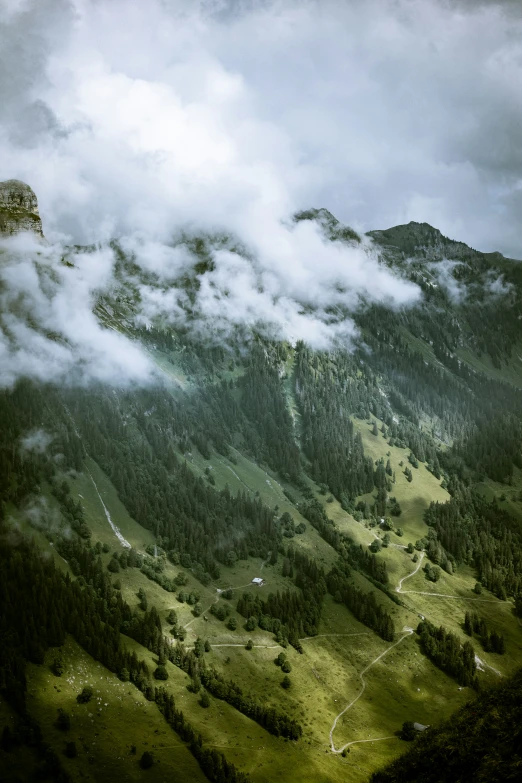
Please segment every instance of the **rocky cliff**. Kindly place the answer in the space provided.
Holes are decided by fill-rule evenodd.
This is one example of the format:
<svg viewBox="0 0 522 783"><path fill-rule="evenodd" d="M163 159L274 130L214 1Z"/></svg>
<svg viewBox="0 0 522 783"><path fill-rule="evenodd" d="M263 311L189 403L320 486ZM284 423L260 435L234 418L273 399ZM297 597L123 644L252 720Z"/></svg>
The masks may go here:
<svg viewBox="0 0 522 783"><path fill-rule="evenodd" d="M7 236L15 235L24 231L30 231L43 238L42 224L38 211L38 205L36 195L28 185L15 179L0 182L0 235Z"/></svg>

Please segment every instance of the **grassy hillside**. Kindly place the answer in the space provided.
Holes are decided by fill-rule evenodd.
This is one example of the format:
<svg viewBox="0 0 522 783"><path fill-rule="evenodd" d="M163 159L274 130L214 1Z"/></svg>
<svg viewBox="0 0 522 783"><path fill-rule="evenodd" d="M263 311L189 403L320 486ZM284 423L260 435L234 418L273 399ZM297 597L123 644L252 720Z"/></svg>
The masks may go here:
<svg viewBox="0 0 522 783"><path fill-rule="evenodd" d="M64 673L57 678L49 668L55 654L51 650L42 666L28 666L28 709L37 720L42 730L44 740L59 752L64 767L74 781L94 781L116 779L127 781L151 780L159 783L175 768L181 780L192 780L199 783L206 779L189 750L165 724L155 705L151 703L129 683L123 683L69 638L63 648ZM59 708L70 714L71 728L65 732L55 727ZM152 752L156 762L150 770L145 771L140 768L139 761L144 751ZM93 699L86 704L78 704L76 698L85 685L93 689ZM75 742L78 753L77 758L69 759L64 753L66 742Z"/></svg>
<svg viewBox="0 0 522 783"><path fill-rule="evenodd" d="M205 588L188 574L187 590L196 589L202 594L203 615L194 619L190 609L134 568L119 573L123 595L131 606L139 607L138 589L145 589L149 604L157 607L164 622L164 633L170 633L166 615L174 607L181 623L187 627L187 645L200 635L212 644L206 660L249 692L269 701L302 721L305 735L293 752L291 743L284 743L284 754L277 750L281 743L223 703L211 698L211 709L202 711L196 698L185 689L189 679L169 663L169 684L208 743L227 748L227 755L261 782L268 774L290 780L342 780L348 765L352 779L364 781L371 772L404 750L399 738L363 743L359 740L393 736L406 719L435 726L470 697L469 689L461 689L422 655L414 634L368 671L365 694L338 723L333 737L337 745L356 741L346 758L328 753L328 735L336 714L357 695L360 685L359 672L386 649L387 645L348 612L330 599L326 602L318 638L303 642L303 656L288 648L286 652L292 666L292 689L286 693L280 686L281 670L272 663L280 650L270 633L243 630L244 619L234 612L234 601L224 601L216 590L231 586L238 591L250 590L277 591L288 585L279 566L250 559L223 570L218 582ZM472 591L476 579L470 570L462 569L452 576L444 574L436 586L426 580L421 570L403 585L406 590L447 593L457 599L415 594L402 595L405 607L397 607L360 574L354 578L366 591L374 591L379 601L388 604L399 628L416 626L420 614L462 635L464 612L476 598ZM381 434L374 436L368 424L357 422L368 454L375 460L388 453L398 476L394 491L403 509L400 522L406 534L391 538L399 547L426 534L422 513L431 499L446 500L447 494L440 484L421 464L410 484L399 471L399 462L405 460L406 450L388 446ZM258 492L266 503L290 511L297 521L302 517L284 494L281 482L235 451L233 463L216 454L207 462L195 451L189 463L201 475L209 464L218 485ZM515 668L522 652L520 632L512 620L511 606L485 594L479 608L486 621L505 635L507 652L501 657L486 653L475 643L481 660L506 674ZM140 551L154 539L128 515L110 482L92 460L87 465L111 517L127 540ZM110 552L102 555L105 565L120 545L109 524L90 475L86 471L74 481L74 489L85 505L94 539L109 543ZM370 530L344 511L336 500L329 502L316 490L334 524L365 546L383 533L377 529ZM313 551L326 566L336 561L336 554L309 523L305 532L292 542L306 551ZM381 553L387 563L392 586L415 569L409 554L392 545ZM238 622L238 630L230 631L208 611L214 602L226 603ZM252 587L251 579L260 573L267 582L263 588ZM166 574L175 577L181 570L167 563ZM247 652L245 645L251 637L255 648ZM483 675L486 682L497 676L489 671ZM216 734L216 719L224 725ZM306 763L301 763L304 748ZM126 640L131 648L137 643Z"/></svg>
<svg viewBox="0 0 522 783"><path fill-rule="evenodd" d="M521 764L520 722L522 676L519 671L515 676L503 682L460 709L451 719L436 728L430 729L416 739L412 747L406 755L383 770L373 775L371 779L372 783L422 783L451 783L456 780L470 783L518 779Z"/></svg>
<svg viewBox="0 0 522 783"><path fill-rule="evenodd" d="M228 705L211 697L211 707L203 711L196 695L187 692L188 677L170 663L168 686L208 745L226 749L228 757L256 781L272 779L342 781L348 772L354 781L365 781L370 773L402 752L405 744L395 736L405 719L436 726L467 700L471 694L433 666L421 652L415 635L411 635L366 672L366 688L359 701L338 721L333 737L336 747L353 742L346 757L329 752L329 733L335 716L358 695L360 687L359 673L389 646L332 599L326 601L318 637L303 641L303 655L286 649L292 667L290 692L280 688L281 671L273 662L281 648L262 630L244 631L244 619L234 611L235 599L242 590L277 591L289 586L279 563L272 565L260 559L250 559L223 570L217 583L204 587L188 572L187 590L198 590L205 611L195 619L189 607L134 568L118 573L123 598L133 607L139 608L138 590L145 590L149 603L158 609L168 636L167 613L174 608L187 631L186 643L192 645L198 635L208 639L212 647L205 660L244 689L301 720L305 735L296 745L276 739ZM52 746L61 749L64 736L53 726L58 705L70 710L82 750L77 759L63 761L73 778L80 769L87 780L106 773L134 780L143 775L129 747L152 748L160 763L153 769L158 781L167 765L190 770L191 779L201 779L201 773L185 747L169 734L168 742L159 740L166 733L156 708L119 681L69 639L64 650L67 674L58 680L45 666L29 666L28 706ZM399 520L405 536L391 535L392 545L380 553L386 561L392 589L416 567L401 546L426 534L423 512L431 500L446 501L447 493L423 464L415 471L412 483L406 481L398 464L407 457L407 450L389 446L380 432L376 437L367 423L355 420L367 453L375 460L389 456L397 477L393 491L404 510ZM443 574L436 586L426 580L421 570L404 583L403 589L417 592L401 595L404 607L396 606L360 573L353 578L366 591L373 591L379 602L387 605L399 628L415 627L421 614L461 635L464 611L477 599L472 590L476 579L470 569L462 568L452 575ZM93 540L107 544L110 550L101 557L106 567L114 551L124 551L106 515L138 552L154 542L154 536L129 516L109 479L91 458L72 482L72 492L83 504ZM268 505L289 511L297 522L303 520L297 507L288 500L281 481L236 451L233 463L216 453L206 461L195 450L188 462L200 476L210 466L217 485L259 494ZM485 593L479 600L481 616L506 637L506 654L501 657L485 653L474 639L477 653L486 664L506 674L515 669L522 653L520 630L513 621L511 605ZM384 533L378 528L369 529L314 487L314 496L320 499L337 528L365 546ZM292 540L293 545L313 553L326 568L336 561L336 553L307 522L306 531ZM104 695L101 716L75 704L76 691L88 681ZM233 632L208 611L217 602L226 604L239 625ZM154 656L127 637L124 644L138 651L154 667ZM225 601L218 591L231 586L235 589L232 601ZM172 579L183 570L168 563L164 572ZM252 587L251 579L261 574L267 582L263 588ZM490 669L483 674L485 683L497 677ZM110 706L121 700L126 709L110 710ZM94 730L106 713L103 732ZM418 593L446 593L455 599ZM244 648L250 637L255 645L249 652Z"/></svg>

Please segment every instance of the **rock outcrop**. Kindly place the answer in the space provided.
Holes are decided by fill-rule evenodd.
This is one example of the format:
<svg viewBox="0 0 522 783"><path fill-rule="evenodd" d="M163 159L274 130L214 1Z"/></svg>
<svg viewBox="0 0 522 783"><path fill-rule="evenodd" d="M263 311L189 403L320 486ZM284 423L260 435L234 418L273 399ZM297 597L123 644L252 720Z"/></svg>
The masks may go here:
<svg viewBox="0 0 522 783"><path fill-rule="evenodd" d="M20 181L12 179L0 183L0 236L11 236L28 230L43 238L42 222L39 215L36 195L28 185Z"/></svg>

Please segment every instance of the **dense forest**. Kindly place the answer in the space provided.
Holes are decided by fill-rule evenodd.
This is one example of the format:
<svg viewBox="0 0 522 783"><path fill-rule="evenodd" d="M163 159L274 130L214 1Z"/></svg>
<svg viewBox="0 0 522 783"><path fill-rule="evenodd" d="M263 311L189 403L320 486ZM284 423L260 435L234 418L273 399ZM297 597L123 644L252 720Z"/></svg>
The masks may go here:
<svg viewBox="0 0 522 783"><path fill-rule="evenodd" d="M460 685L478 687L478 681L476 677L477 669L474 650L468 640L462 644L456 635L447 631L443 626L437 628L427 620L423 620L418 626L417 631L419 635L423 651L439 668L455 678Z"/></svg>
<svg viewBox="0 0 522 783"><path fill-rule="evenodd" d="M503 600L509 595L516 596L522 589L522 531L506 511L501 508L496 500L488 501L482 495L471 488L466 488L456 479L452 498L447 504L432 503L425 513L425 520L435 534L436 540L457 564L463 562L473 565L476 569L478 578L481 584ZM437 548L434 547L433 560L438 563Z"/></svg>

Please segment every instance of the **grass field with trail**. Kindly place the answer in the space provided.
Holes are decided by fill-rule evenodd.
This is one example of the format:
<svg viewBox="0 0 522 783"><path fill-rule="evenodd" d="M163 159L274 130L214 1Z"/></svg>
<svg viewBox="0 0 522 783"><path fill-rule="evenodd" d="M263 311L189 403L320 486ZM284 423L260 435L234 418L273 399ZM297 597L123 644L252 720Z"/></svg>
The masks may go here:
<svg viewBox="0 0 522 783"><path fill-rule="evenodd" d="M289 214L283 225L297 239L312 231L325 259L319 295L283 285L279 293L264 258L265 245L193 218L172 229L167 253L146 237L65 248L60 257L23 258L27 292L9 270L27 244L9 241L2 249L8 275L1 278L7 316L2 327L10 361L0 400L0 783L35 781L47 748L58 756L64 779L73 783L238 783L232 764L253 783L368 783L373 773L413 747L401 738L405 721L436 728L483 689L505 679L507 699L495 712L473 706L464 731L414 741L414 751L435 775L463 752L462 780L479 756L461 736L483 736L494 724L505 733L483 737L493 769L518 752L516 712L505 708L518 686L507 680L522 662L522 466L522 354L522 278L518 263L497 253L483 254L416 221L359 236L323 208ZM334 268L333 257L354 251L357 265L368 255L370 275L380 268L405 306L392 307L377 279L372 295L360 295ZM471 644L476 662L440 634L431 644L417 628L424 619ZM64 293L79 306L69 329L47 317ZM233 258L239 287L251 292L231 316L232 297L223 278ZM163 687L193 730L183 732L181 716L164 711L191 744L184 742L161 715ZM12 728L18 741L32 717L43 743L9 749ZM236 610L242 594L276 601L243 610L260 616L246 619ZM465 635L465 612L477 613L484 638ZM82 271L92 260L109 271L94 287ZM18 203L20 184L1 183L4 202ZM444 745L438 763L426 749L431 740ZM153 753L153 767L143 770L139 762L144 752ZM479 573L492 590L511 598L502 601L476 581ZM198 752L199 747L224 753L220 761ZM106 663L96 661L75 641L76 637ZM85 687L93 691L85 704L77 698ZM434 572L424 547L441 565ZM131 633L157 651L153 652L125 634ZM132 566L120 555L133 548ZM300 737L293 742L269 731ZM277 635L256 626L279 627Z"/></svg>
<svg viewBox="0 0 522 783"><path fill-rule="evenodd" d="M175 608L181 625L187 625L186 645L191 645L197 636L210 640L212 650L204 655L207 662L253 695L297 719L303 726L303 737L296 744L274 737L229 705L210 696L210 708L201 708L198 696L187 691L188 676L169 662L167 688L206 744L224 750L228 759L250 774L254 783L272 780L319 782L350 780L363 783L374 770L398 755L406 746L398 738L352 745L346 757L330 753L328 736L335 716L358 694L361 684L359 673L389 646L327 595L318 637L303 641L302 656L290 647L285 651L292 666L290 690L281 689L282 670L273 663L278 650L272 635L258 629L252 632L244 631L244 620L234 609L237 598L245 590L261 590L266 593L291 588L293 583L281 575L281 560L275 565L252 558L221 569L220 579L205 588L188 571L166 562L165 574L173 578L183 569L189 579L185 591L198 590L204 613L195 619L191 608L136 569L122 570L114 577L120 580L123 597L134 609L139 606L138 589L145 589L149 606L156 605L169 637L166 615ZM433 725L445 719L473 694L437 669L421 652L416 635L412 634L365 673L366 689L355 705L339 720L334 735L335 744L393 736L407 719ZM66 649L69 669L77 679L55 678L46 667L30 666L30 707L54 745L63 739L53 724L56 709L64 700L78 718L82 714L74 705L78 678L89 677L109 688L107 700L123 698L138 734L127 743L149 749L177 769L196 767L191 780L203 779L194 759L165 723L154 704L149 704L130 684L122 684L69 640ZM491 628L505 635L506 655L485 654L478 640L472 642L481 659L505 675L514 669L522 651L522 631L514 621L511 603L501 603L484 591L485 603L406 593L400 596L405 606L398 606L359 573L353 572L353 581L365 592L372 591L394 618L398 635L404 627L416 628L420 614L465 638L462 628L466 607L478 610ZM85 471L69 481L73 495L81 500L94 542L99 540L110 548L101 558L107 565L113 551L122 551L122 545L108 522L106 511L127 541L139 551L154 543L154 536L129 516L110 480L93 460L88 459ZM414 480L409 484L402 472L409 450L389 446L381 435L374 436L367 421L354 420L356 428L361 432L366 453L374 460L389 458L397 478L392 490L404 511L394 522L405 530L402 538L392 533L390 542L403 546L427 534L423 513L431 500L447 501L449 495L423 464L412 470ZM233 452L233 462L215 453L207 461L194 449L187 462L202 477L209 466L217 487L256 494L271 507L290 512L297 524L303 518L284 493L285 488L299 501L300 494L238 452ZM100 717L86 719L81 735L99 745L100 761L112 775L131 780L161 780L161 763L153 767L155 777L140 770L135 758L111 755L121 744L119 723L111 718L110 733L101 740L94 730ZM403 583L403 590L438 592L473 598L474 573L463 566L451 577L444 572L437 583L428 582L422 569ZM338 528L366 547L383 531L370 529L343 510L336 500L329 502L310 481L316 495ZM307 521L306 532L293 538L291 544L310 552L328 570L338 556ZM392 545L379 553L387 562L391 590L416 567L411 555ZM214 602L225 602L238 623L234 632L208 612ZM126 647L137 650L153 670L157 664L153 655L129 638L123 637ZM65 762L84 769L87 781L98 767L84 759ZM234 588L233 600L224 601L217 589ZM156 730L167 733L170 745L159 746ZM261 589L250 584L253 576L262 576L267 582ZM489 670L480 676L485 683L497 677ZM255 647L248 652L244 646L250 637ZM371 495L361 498L373 503Z"/></svg>

